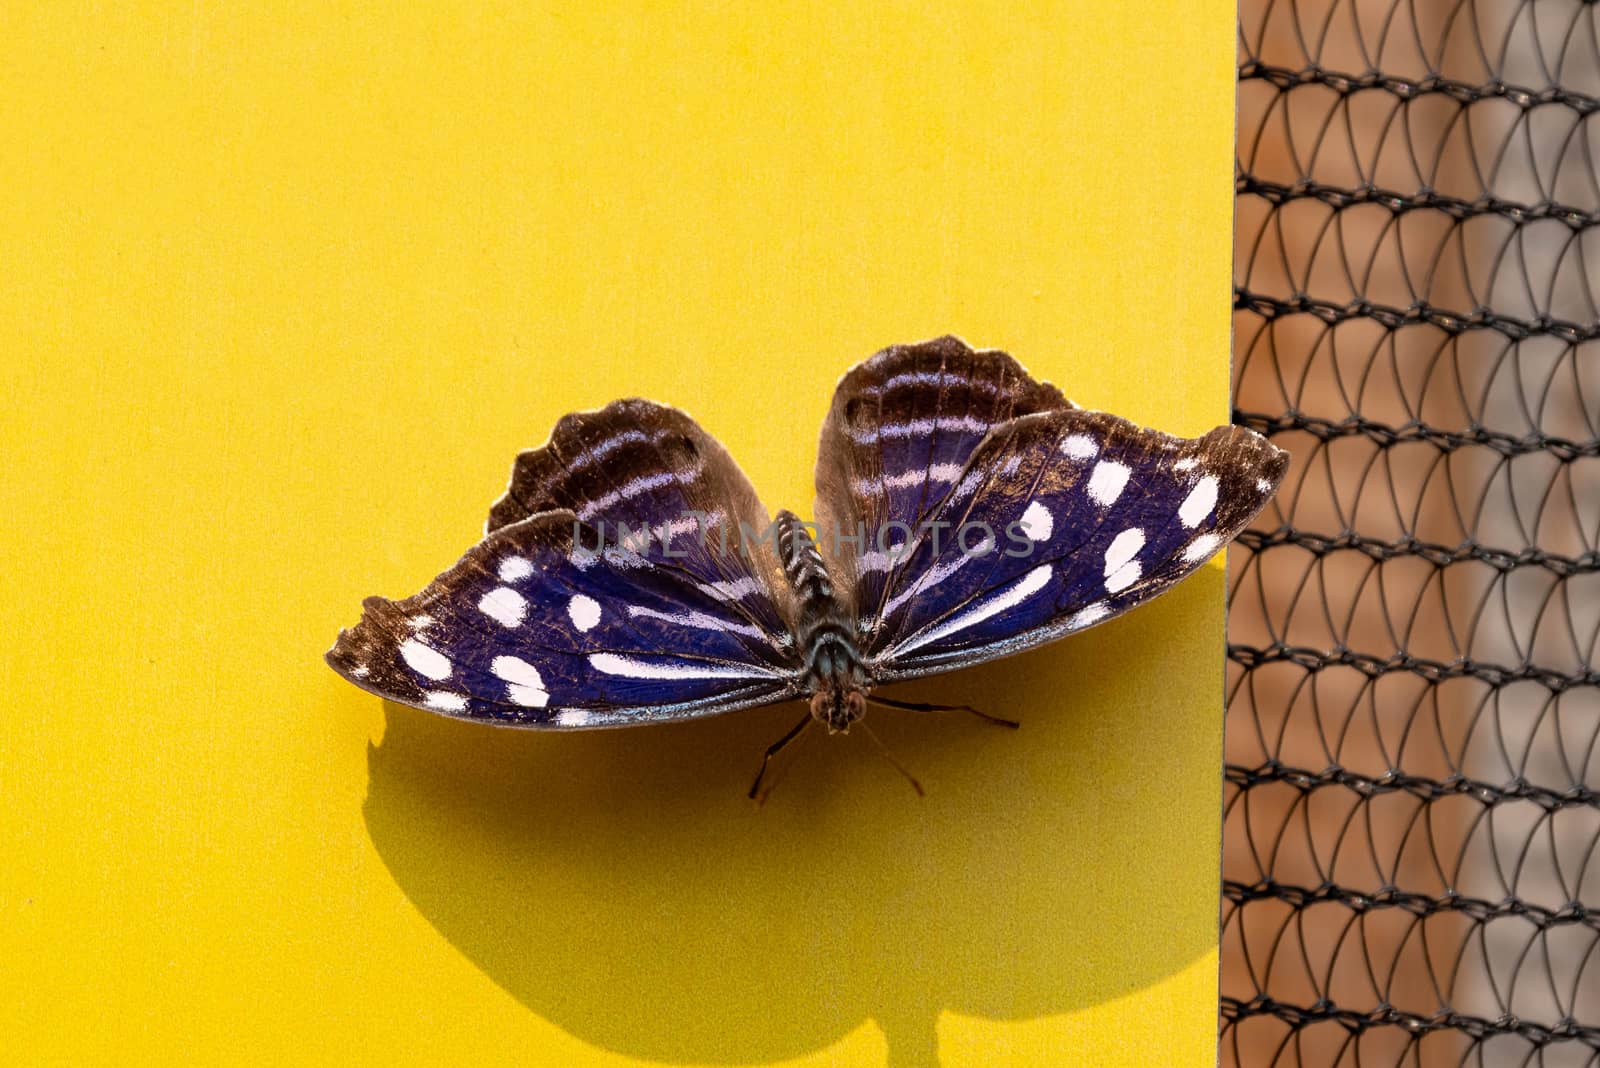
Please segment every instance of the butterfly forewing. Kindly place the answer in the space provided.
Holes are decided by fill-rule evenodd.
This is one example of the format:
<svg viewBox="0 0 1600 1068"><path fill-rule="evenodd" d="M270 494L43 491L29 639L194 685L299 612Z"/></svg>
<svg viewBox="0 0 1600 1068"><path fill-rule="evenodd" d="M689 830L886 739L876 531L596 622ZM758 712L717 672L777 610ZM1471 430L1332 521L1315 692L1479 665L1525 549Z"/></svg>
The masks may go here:
<svg viewBox="0 0 1600 1068"><path fill-rule="evenodd" d="M1023 417L996 429L972 455L960 477L899 566L890 571L881 613L864 621L866 651L885 681L992 659L1104 621L1148 600L1197 568L1238 533L1271 497L1287 465L1287 456L1250 431L1225 426L1197 439L1178 439L1103 413L1068 409ZM943 533L936 547L932 529Z"/></svg>
<svg viewBox="0 0 1600 1068"><path fill-rule="evenodd" d="M342 633L327 660L355 684L393 700L447 714L533 727L593 727L694 716L780 699L794 692L796 654L787 633L768 634L690 578L624 553L591 553L576 534L571 512L546 512L498 529L418 595L401 601L369 598L360 624Z"/></svg>
<svg viewBox="0 0 1600 1068"><path fill-rule="evenodd" d="M892 551L946 497L972 453L992 429L1025 414L1073 407L1055 387L1034 381L1014 359L996 350L975 351L955 337L946 337L923 343L887 348L851 370L841 379L822 430L816 473L818 495L816 513L825 552L845 594L863 616L875 615L884 598ZM834 551L857 543L836 538L834 534L864 540L859 551Z"/></svg>
<svg viewBox="0 0 1600 1068"><path fill-rule="evenodd" d="M723 446L681 410L643 400L620 400L600 410L567 415L558 422L546 446L519 455L506 494L492 506L487 526L489 533L543 511L570 509L586 527L585 544L603 544L644 557L653 567L671 569L722 598L752 626L771 634L786 634L794 621L794 603L769 539L761 538L771 519L750 482Z"/></svg>

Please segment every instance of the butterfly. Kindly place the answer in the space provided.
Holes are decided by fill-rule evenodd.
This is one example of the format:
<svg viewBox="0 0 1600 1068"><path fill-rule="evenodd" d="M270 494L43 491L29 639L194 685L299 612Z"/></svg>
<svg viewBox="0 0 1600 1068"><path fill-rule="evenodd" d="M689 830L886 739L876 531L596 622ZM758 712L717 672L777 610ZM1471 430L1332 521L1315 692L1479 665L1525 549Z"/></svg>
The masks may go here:
<svg viewBox="0 0 1600 1068"><path fill-rule="evenodd" d="M948 708L890 700L874 693L880 686L1012 655L1114 618L1171 588L1234 538L1271 498L1288 467L1288 455L1247 429L1227 425L1188 440L1075 406L1054 386L1034 380L1010 355L946 338L883 349L842 376L820 435L815 523L784 510L771 518L748 479L723 447L680 410L636 398L561 418L545 446L518 455L506 493L492 506L483 540L417 595L401 600L367 598L360 623L342 632L325 659L348 681L383 698L454 717L529 729L596 729L687 719L796 699L809 705L800 723L768 751L767 759L814 721L837 733L860 721L868 702L899 708Z"/></svg>

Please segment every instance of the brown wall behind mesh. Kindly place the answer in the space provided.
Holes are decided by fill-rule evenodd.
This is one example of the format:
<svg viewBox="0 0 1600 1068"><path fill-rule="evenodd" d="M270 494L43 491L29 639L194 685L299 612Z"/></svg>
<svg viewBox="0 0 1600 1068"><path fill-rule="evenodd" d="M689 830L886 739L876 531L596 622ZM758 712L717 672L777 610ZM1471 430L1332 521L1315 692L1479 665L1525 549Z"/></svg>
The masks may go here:
<svg viewBox="0 0 1600 1068"><path fill-rule="evenodd" d="M1578 0L1245 0L1241 6L1235 324L1235 420L1272 435L1296 460L1279 498L1232 552L1221 1000L1223 1065L1600 1065L1600 728L1600 310L1600 13Z"/></svg>

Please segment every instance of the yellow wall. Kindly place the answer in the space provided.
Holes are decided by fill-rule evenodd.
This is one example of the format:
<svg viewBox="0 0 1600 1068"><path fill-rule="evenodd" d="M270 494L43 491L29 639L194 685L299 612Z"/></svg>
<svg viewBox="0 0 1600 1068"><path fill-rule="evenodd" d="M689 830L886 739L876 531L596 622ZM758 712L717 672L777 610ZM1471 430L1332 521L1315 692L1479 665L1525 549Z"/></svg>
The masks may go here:
<svg viewBox="0 0 1600 1068"><path fill-rule="evenodd" d="M0 1032L30 1060L289 1059L858 1064L991 1063L1205 1064L1213 1055L1223 578L1215 565L1156 605L1056 647L914 688L1023 719L1015 735L963 718L878 717L882 733L931 791L921 802L860 737L810 742L763 810L742 798L760 750L790 722L787 707L674 727L559 737L500 732L384 705L334 677L319 657L366 593L412 593L473 541L518 449L539 443L561 413L635 393L687 407L738 456L770 504L808 507L815 435L837 376L880 345L950 332L1009 350L1082 403L1190 434L1226 419L1233 11L1227 2L1081 3L1029 5L773 5L706 10L395 6L21 5L0 16L0 532Z"/></svg>

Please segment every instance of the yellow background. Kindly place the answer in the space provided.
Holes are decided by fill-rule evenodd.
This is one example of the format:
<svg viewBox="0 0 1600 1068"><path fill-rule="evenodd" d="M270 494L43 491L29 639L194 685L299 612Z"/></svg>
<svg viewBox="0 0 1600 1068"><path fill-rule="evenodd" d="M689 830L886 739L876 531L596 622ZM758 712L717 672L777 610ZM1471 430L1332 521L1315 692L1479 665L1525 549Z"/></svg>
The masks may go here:
<svg viewBox="0 0 1600 1068"><path fill-rule="evenodd" d="M1233 11L1229 2L1083 3L1030 5L767 5L437 9L432 5L15 5L0 16L1 451L0 1035L26 1061L267 1060L873 1064L944 1064L1208 1064L1213 1056L1223 583L1216 565L1157 604L1064 644L905 691L970 701L1025 722L1016 734L958 717L877 716L882 733L931 792L920 802L862 737L809 741L764 809L742 798L761 749L791 721L788 707L672 727L558 737L502 732L385 705L339 680L319 658L366 593L410 594L472 543L518 449L538 444L561 413L635 393L686 407L740 459L770 505L808 508L816 432L838 375L879 346L950 332L1010 351L1081 403L1189 434L1226 419Z"/></svg>

